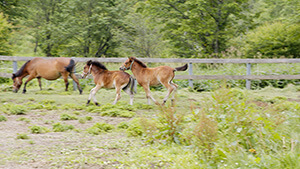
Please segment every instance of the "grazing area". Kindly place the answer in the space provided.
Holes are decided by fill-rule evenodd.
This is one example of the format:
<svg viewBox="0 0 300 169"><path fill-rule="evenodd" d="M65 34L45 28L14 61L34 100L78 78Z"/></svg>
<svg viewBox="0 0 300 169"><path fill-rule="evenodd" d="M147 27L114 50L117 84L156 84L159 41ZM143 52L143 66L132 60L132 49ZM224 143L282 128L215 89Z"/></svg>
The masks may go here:
<svg viewBox="0 0 300 169"><path fill-rule="evenodd" d="M0 84L0 168L296 168L300 166L300 86L289 85L282 89L269 87L259 90L249 90L221 87L219 89L208 92L197 92L188 88L178 88L175 98L175 106L171 108L171 102L167 101L165 106L161 107L154 104L148 106L144 90L138 86L133 106L128 103L129 97L125 92L121 92L122 98L115 106L111 104L115 98L115 90L100 89L96 96L100 106L92 104L86 106L86 100L92 85L87 85L84 89L82 96L75 91L64 91L64 87L60 80L55 89L53 83L45 83L44 90L40 91L38 87L28 84L27 94L13 93L9 87L12 82ZM166 94L166 89L158 90L152 88L152 94L161 104Z"/></svg>

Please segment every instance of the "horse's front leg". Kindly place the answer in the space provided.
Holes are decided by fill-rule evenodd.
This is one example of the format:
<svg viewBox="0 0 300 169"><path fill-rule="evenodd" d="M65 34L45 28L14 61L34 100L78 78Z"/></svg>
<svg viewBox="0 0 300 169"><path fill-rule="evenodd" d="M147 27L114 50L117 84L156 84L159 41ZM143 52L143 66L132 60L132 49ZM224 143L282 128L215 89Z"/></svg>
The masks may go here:
<svg viewBox="0 0 300 169"><path fill-rule="evenodd" d="M148 105L152 104L150 103L150 99L152 99L152 100L156 105L160 105L152 96L148 85L143 85L142 87L144 88L146 95L146 97L148 101Z"/></svg>
<svg viewBox="0 0 300 169"><path fill-rule="evenodd" d="M93 99L93 100L96 106L97 105L98 106L99 105L95 97L96 92L102 87L99 85L95 85L97 86L93 88L90 92L89 97L87 102L87 106L89 104L91 99Z"/></svg>
<svg viewBox="0 0 300 169"><path fill-rule="evenodd" d="M26 81L24 85L23 92L24 95L26 92L26 87L27 83L33 79L34 78L36 77L32 75L30 75Z"/></svg>

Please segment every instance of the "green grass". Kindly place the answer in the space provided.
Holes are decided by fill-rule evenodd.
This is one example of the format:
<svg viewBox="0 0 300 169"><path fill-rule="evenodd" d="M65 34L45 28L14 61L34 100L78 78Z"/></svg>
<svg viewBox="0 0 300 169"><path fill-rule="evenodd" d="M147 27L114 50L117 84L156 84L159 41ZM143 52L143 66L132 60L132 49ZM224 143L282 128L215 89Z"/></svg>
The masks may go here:
<svg viewBox="0 0 300 169"><path fill-rule="evenodd" d="M10 163L16 164L16 168L22 168L30 166L42 166L48 168L295 168L299 167L300 147L299 143L300 135L300 103L300 95L298 86L290 85L282 89L268 87L261 90L247 90L236 88L222 88L208 92L196 92L187 88L179 89L176 95L175 107L171 107L168 100L167 106L162 108L153 104L149 106L144 93L139 87L132 106L129 105L129 96L123 92L121 100L115 105L111 104L115 97L115 90L101 90L95 95L101 106L85 105L89 92L85 91L81 96L77 91L70 91L69 95L64 95L63 87L52 90L47 90L49 94L40 94L38 88L29 88L26 94L7 92L1 92L0 113L10 120L1 122L1 133L4 141L0 143L0 147L4 150L0 154L0 165L8 168ZM166 93L165 89L151 92L155 98L161 103ZM21 113L12 113L12 107L22 110ZM119 116L125 112L134 114L130 116ZM22 106L26 108L23 112Z"/></svg>

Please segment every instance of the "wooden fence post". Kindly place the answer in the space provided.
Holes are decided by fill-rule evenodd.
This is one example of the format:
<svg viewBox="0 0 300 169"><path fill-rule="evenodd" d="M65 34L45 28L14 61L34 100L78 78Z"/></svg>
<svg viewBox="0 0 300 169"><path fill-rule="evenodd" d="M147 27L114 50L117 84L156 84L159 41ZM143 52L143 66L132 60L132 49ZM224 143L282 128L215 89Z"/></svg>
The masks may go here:
<svg viewBox="0 0 300 169"><path fill-rule="evenodd" d="M18 68L17 63L17 61L13 61L13 73L16 73Z"/></svg>
<svg viewBox="0 0 300 169"><path fill-rule="evenodd" d="M251 64L249 63L245 64L247 65L247 70L246 75L251 75ZM250 90L251 88L251 80L247 79L246 80L246 89Z"/></svg>
<svg viewBox="0 0 300 169"><path fill-rule="evenodd" d="M189 64L189 75L193 75L193 67L191 61ZM192 89L193 87L193 80L191 79L189 79L189 85Z"/></svg>

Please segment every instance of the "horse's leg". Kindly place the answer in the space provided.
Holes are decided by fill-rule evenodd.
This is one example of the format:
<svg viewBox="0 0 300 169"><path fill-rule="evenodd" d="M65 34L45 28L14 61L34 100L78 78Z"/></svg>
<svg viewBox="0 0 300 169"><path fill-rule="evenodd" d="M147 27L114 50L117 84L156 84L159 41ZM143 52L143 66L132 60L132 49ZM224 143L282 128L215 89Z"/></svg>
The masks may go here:
<svg viewBox="0 0 300 169"><path fill-rule="evenodd" d="M161 83L167 88L168 92L164 99L163 100L163 104L162 104L163 106L166 102L170 94L175 90L177 89L172 85L171 86L171 82L166 82L168 83Z"/></svg>
<svg viewBox="0 0 300 169"><path fill-rule="evenodd" d="M100 85L96 85L96 87L95 87L92 89L91 89L89 97L87 102L87 106L89 104L91 99L93 98L93 100L96 106L97 105L98 107L99 103L98 105L96 98L95 97L96 92L102 87Z"/></svg>
<svg viewBox="0 0 300 169"><path fill-rule="evenodd" d="M159 104L152 96L148 85L142 85L143 89L144 88L146 95L147 100L148 98L148 105L150 105L150 99L152 99L152 100L155 104L159 105Z"/></svg>
<svg viewBox="0 0 300 169"><path fill-rule="evenodd" d="M82 94L82 90L80 86L79 82L74 73L71 73L70 76L75 82L77 85L78 91L79 89L80 94Z"/></svg>
<svg viewBox="0 0 300 169"><path fill-rule="evenodd" d="M68 91L69 82L68 81L68 74L64 73L63 75L62 73L63 80L64 78L65 86L66 86L65 91Z"/></svg>
<svg viewBox="0 0 300 169"><path fill-rule="evenodd" d="M40 89L41 90L42 90L41 77L37 77Z"/></svg>
<svg viewBox="0 0 300 169"><path fill-rule="evenodd" d="M130 90L130 88L126 88L128 89L124 90L130 97L130 105L133 105L134 94L133 91Z"/></svg>
<svg viewBox="0 0 300 169"><path fill-rule="evenodd" d="M174 104L175 96L176 90L177 92L178 85L172 82L169 83L173 86L174 90L172 94L171 103L173 107Z"/></svg>
<svg viewBox="0 0 300 169"><path fill-rule="evenodd" d="M116 87L116 97L113 103L114 104L118 103L117 102L121 97L121 88L120 87Z"/></svg>
<svg viewBox="0 0 300 169"><path fill-rule="evenodd" d="M30 75L26 81L24 85L23 94L26 93L26 87L27 83L33 79L34 78L36 77L34 75Z"/></svg>

